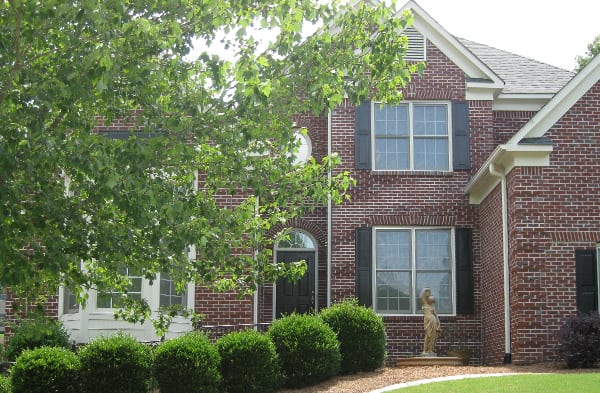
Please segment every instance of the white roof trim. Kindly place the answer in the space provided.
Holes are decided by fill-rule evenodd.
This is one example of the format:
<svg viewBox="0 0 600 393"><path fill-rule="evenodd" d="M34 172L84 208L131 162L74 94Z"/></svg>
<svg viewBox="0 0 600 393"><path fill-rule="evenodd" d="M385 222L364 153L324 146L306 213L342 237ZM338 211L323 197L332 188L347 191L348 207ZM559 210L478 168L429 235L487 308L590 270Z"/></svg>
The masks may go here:
<svg viewBox="0 0 600 393"><path fill-rule="evenodd" d="M492 111L539 111L555 94L508 94L500 93L495 99L492 104Z"/></svg>
<svg viewBox="0 0 600 393"><path fill-rule="evenodd" d="M534 167L545 166L549 166L549 157L554 148L550 145L542 145L528 144L524 145L508 144L504 144L497 147L472 178L465 188L465 193L469 195L469 200L471 204L480 204L496 186L501 181L498 177L490 174L490 165L494 164L505 176L514 168L518 166Z"/></svg>
<svg viewBox="0 0 600 393"><path fill-rule="evenodd" d="M600 55L597 55L587 66L570 80L557 94L510 139L508 143L516 144L525 138L542 137L589 89L600 80Z"/></svg>
<svg viewBox="0 0 600 393"><path fill-rule="evenodd" d="M504 86L504 82L486 65L463 45L452 35L450 34L418 5L414 0L410 0L401 8L400 13L408 9L412 10L414 18L413 27L415 28L429 40L460 68L464 71L468 78L477 79L486 79L492 81L485 84L477 84L477 87L482 87L501 90Z"/></svg>

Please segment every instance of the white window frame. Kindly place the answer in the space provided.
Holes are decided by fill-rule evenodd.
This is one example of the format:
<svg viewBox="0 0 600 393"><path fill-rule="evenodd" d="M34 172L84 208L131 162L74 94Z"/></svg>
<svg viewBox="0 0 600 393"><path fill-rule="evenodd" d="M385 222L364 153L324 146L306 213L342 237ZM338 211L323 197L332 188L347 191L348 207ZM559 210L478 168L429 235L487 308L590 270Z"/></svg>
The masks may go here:
<svg viewBox="0 0 600 393"><path fill-rule="evenodd" d="M439 226L373 226L372 247L372 290L373 308L377 314L385 316L417 316L422 314L416 305L418 295L416 286L417 272L415 261L416 257L416 238L415 233L419 230L448 230L450 238L450 282L452 287L450 291L450 295L452 304L452 311L449 313L443 313L438 310L438 315L451 316L456 316L456 286L455 231L455 227ZM382 312L377 309L377 231L410 231L411 253L410 270L411 268L411 309L414 308L412 313L398 313ZM434 292L433 295L437 297L440 295Z"/></svg>
<svg viewBox="0 0 600 393"><path fill-rule="evenodd" d="M376 130L375 105L381 105L381 102L371 102L371 146L372 168L376 171L423 172L453 172L453 142L452 137L453 133L452 124L452 112L451 101L438 101L406 100L395 106L408 105L409 127L408 133L409 145L409 167L405 169L396 168L390 169L383 169L377 168L376 161L376 143L377 139ZM415 157L414 140L420 138L418 135L415 139L414 130L414 104L419 105L445 105L447 112L447 126L448 156L447 169L415 169ZM384 106L392 106L385 103Z"/></svg>

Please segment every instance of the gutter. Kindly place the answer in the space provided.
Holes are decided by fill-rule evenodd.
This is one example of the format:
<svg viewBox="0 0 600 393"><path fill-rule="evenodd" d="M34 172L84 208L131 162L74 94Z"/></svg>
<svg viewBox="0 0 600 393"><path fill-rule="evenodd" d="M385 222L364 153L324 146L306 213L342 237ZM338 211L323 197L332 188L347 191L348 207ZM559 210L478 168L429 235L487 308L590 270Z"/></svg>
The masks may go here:
<svg viewBox="0 0 600 393"><path fill-rule="evenodd" d="M504 303L505 340L505 347L504 364L510 364L512 359L511 348L511 323L510 300L510 286L509 263L509 243L508 220L507 187L506 174L499 169L503 167L491 162L488 167L489 174L500 179L501 189L502 221L503 264Z"/></svg>

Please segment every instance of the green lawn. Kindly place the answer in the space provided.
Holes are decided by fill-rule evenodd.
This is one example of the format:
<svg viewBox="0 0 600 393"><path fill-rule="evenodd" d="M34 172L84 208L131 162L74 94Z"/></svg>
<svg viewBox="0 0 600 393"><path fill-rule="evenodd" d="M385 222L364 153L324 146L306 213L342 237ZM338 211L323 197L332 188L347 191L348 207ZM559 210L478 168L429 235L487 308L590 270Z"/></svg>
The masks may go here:
<svg viewBox="0 0 600 393"><path fill-rule="evenodd" d="M534 374L494 377L485 377L442 382L429 383L416 386L398 389L391 392L404 393L526 393L587 393L600 392L600 372L596 373L558 374Z"/></svg>

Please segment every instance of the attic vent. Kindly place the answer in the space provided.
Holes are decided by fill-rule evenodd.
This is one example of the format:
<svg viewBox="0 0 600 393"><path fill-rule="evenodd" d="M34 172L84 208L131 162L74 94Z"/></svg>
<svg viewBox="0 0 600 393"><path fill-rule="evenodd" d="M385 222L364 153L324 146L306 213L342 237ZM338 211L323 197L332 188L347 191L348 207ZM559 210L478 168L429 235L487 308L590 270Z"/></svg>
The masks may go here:
<svg viewBox="0 0 600 393"><path fill-rule="evenodd" d="M425 55L426 51L425 37L414 28L411 27L404 30L404 34L408 37L408 45L407 52L405 56L405 60L409 60L422 61L426 59Z"/></svg>

